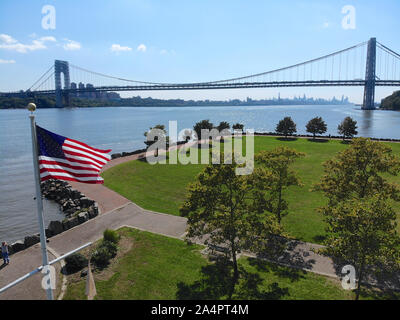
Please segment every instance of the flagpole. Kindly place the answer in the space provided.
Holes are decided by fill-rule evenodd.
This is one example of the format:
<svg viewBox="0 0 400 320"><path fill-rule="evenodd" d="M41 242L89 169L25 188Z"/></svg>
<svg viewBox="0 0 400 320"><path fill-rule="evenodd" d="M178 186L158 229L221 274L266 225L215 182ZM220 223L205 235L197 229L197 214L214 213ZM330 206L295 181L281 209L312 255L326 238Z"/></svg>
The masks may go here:
<svg viewBox="0 0 400 320"><path fill-rule="evenodd" d="M33 162L35 183L38 220L40 232L40 239L42 254L42 261L43 267L48 266L49 264L47 251L45 229L43 215L43 207L41 190L40 183L40 178L38 161L38 157L37 140L35 118L34 112L36 109L36 105L32 103L28 103L28 110L31 111L31 115L29 115L31 122L32 147L33 155ZM53 294L50 284L46 290L48 300L53 300ZM50 268L46 268L48 273L50 273Z"/></svg>

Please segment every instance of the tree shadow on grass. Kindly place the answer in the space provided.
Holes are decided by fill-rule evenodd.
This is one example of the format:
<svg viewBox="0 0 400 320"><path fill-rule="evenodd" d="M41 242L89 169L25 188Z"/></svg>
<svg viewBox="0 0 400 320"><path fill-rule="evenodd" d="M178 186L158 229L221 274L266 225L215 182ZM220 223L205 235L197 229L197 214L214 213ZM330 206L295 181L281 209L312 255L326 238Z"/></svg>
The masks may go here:
<svg viewBox="0 0 400 320"><path fill-rule="evenodd" d="M289 138L280 137L275 139L278 139L276 140L287 142L291 142L299 140L297 139L299 138L287 137Z"/></svg>
<svg viewBox="0 0 400 320"><path fill-rule="evenodd" d="M257 269L257 271L261 272L265 272L270 271L272 272L279 277L286 278L290 280L292 282L297 281L304 278L306 273L306 271L299 269L285 267L265 261L259 259L249 258L249 264Z"/></svg>
<svg viewBox="0 0 400 320"><path fill-rule="evenodd" d="M311 138L306 140L310 141L308 142L323 143L327 143L331 140L328 139L318 138L313 139Z"/></svg>
<svg viewBox="0 0 400 320"><path fill-rule="evenodd" d="M375 288L370 285L362 285L360 293L360 297L365 299L382 300L400 300L400 292L389 289L379 289Z"/></svg>
<svg viewBox="0 0 400 320"><path fill-rule="evenodd" d="M221 257L213 264L202 267L201 274L201 279L197 280L191 284L187 284L183 282L178 283L176 296L178 300L214 300L228 298L232 287L232 279L233 269L230 261ZM289 294L288 288L280 288L278 283L273 283L267 286L267 290L261 287L264 281L258 273L249 272L242 267L239 268L240 278L239 282L236 286L232 296L233 299L249 300L249 299L272 300L279 299L284 296Z"/></svg>
<svg viewBox="0 0 400 320"><path fill-rule="evenodd" d="M348 145L352 143L352 140L343 140L342 139L341 144Z"/></svg>
<svg viewBox="0 0 400 320"><path fill-rule="evenodd" d="M210 300L208 299L217 300L229 294L229 288L231 288L232 282L232 268L227 260L223 259L219 259L213 264L203 266L201 270L201 279L197 280L191 284L187 284L183 282L179 282L177 285L178 289L175 297L179 300Z"/></svg>
<svg viewBox="0 0 400 320"><path fill-rule="evenodd" d="M260 285L262 285L264 281L258 273L250 273L244 270L241 270L241 275L243 279L236 289L235 298L242 300L278 300L285 296L289 295L289 291L288 288L281 288L277 282L274 282L268 285L266 290L260 289Z"/></svg>
<svg viewBox="0 0 400 320"><path fill-rule="evenodd" d="M321 243L326 240L327 236L326 238L326 235L317 235L313 237L313 241L317 243Z"/></svg>

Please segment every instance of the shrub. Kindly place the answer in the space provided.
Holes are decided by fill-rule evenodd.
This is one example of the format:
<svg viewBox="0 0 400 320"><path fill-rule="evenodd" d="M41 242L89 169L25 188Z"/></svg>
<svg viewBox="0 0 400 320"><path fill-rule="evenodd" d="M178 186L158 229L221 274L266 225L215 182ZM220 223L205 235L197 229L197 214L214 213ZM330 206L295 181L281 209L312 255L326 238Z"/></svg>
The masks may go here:
<svg viewBox="0 0 400 320"><path fill-rule="evenodd" d="M76 253L65 258L66 266L66 271L69 273L73 273L77 272L81 270L88 265L88 261L82 254Z"/></svg>
<svg viewBox="0 0 400 320"><path fill-rule="evenodd" d="M103 241L100 246L106 248L110 254L112 258L117 254L118 248L116 244L112 242L103 240Z"/></svg>
<svg viewBox="0 0 400 320"><path fill-rule="evenodd" d="M91 259L96 266L103 267L108 265L110 260L117 254L118 247L115 243L105 240L103 240L97 247L93 254L92 255Z"/></svg>
<svg viewBox="0 0 400 320"><path fill-rule="evenodd" d="M119 242L119 236L117 232L113 230L107 229L106 229L103 234L104 240L116 244Z"/></svg>

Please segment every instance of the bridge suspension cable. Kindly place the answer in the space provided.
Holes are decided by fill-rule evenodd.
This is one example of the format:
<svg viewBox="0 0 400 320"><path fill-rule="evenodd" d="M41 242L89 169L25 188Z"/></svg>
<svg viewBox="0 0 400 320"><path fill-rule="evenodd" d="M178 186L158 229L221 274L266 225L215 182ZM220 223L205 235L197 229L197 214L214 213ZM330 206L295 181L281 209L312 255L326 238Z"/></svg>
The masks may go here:
<svg viewBox="0 0 400 320"><path fill-rule="evenodd" d="M334 78L337 77L339 81L345 73L348 78L349 70L349 61L350 51L354 51L354 60L357 60L356 55L357 55L356 50L360 48L365 48L366 42L364 42L357 45L314 59L286 67L260 73L239 77L222 80L192 83L182 83L178 84L162 82L154 82L135 80L118 77L94 71L71 64L70 65L71 68L89 74L90 79L87 81L92 81L94 80L93 76L98 76L119 81L140 85L153 86L189 85L207 85L235 83L243 82L245 80L250 80L250 82L255 82L294 81L300 81L299 76L302 72L302 81L313 79L314 73L321 74L323 61L325 60L324 77L325 78L320 80L327 80L327 63L330 58L332 61L331 80L338 80ZM361 67L361 71L360 78L364 78L365 67ZM336 76L335 73L335 67L337 61L339 69ZM294 73L297 75L296 80L292 78ZM346 53L346 58L341 56ZM366 64L362 62L361 65L363 66ZM346 67L345 71L341 70ZM335 61L335 57L339 58ZM356 66L354 66L354 70L356 70ZM301 67L303 70L299 71Z"/></svg>
<svg viewBox="0 0 400 320"><path fill-rule="evenodd" d="M64 62L60 65L63 69L56 72L54 66L50 67L28 90L33 90L46 94L52 94L55 89L55 76L59 79L60 73L64 73L64 89L73 90L77 96L83 92L93 92L88 95L95 95L94 91L124 91L133 90L137 91L150 90L177 90L243 88L287 87L306 86L335 86L340 85L365 86L366 77L367 47L368 42L363 42L356 45L313 59L286 67L244 76L215 81L184 83L175 83L144 81L128 79L94 71ZM399 54L380 43L376 41L376 85L382 86L386 85L395 86L400 82L400 54Z"/></svg>
<svg viewBox="0 0 400 320"><path fill-rule="evenodd" d="M32 88L33 87L47 75L50 71L54 69L54 65L52 65L33 85L32 83L31 87L26 91L30 91ZM40 86L41 85L37 86L40 87ZM54 71L53 72L54 74Z"/></svg>

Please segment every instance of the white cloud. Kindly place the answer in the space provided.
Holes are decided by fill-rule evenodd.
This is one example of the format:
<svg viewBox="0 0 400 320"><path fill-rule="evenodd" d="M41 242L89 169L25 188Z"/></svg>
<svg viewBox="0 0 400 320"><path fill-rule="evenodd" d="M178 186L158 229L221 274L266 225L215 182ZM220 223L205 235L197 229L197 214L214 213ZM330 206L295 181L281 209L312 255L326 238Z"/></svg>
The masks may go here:
<svg viewBox="0 0 400 320"><path fill-rule="evenodd" d="M5 34L0 34L0 39L3 43L10 44L16 43L17 41L10 36Z"/></svg>
<svg viewBox="0 0 400 320"><path fill-rule="evenodd" d="M81 44L78 42L73 40L67 39L63 39L67 42L63 45L64 50L70 51L79 50L81 49Z"/></svg>
<svg viewBox="0 0 400 320"><path fill-rule="evenodd" d="M118 44L113 44L110 49L113 52L117 52L130 51L133 49L127 46L122 46Z"/></svg>
<svg viewBox="0 0 400 320"><path fill-rule="evenodd" d="M146 45L142 44L141 44L137 47L137 51L146 52L147 48Z"/></svg>
<svg viewBox="0 0 400 320"><path fill-rule="evenodd" d="M3 49L15 51L21 53L26 53L30 51L40 50L45 49L47 48L45 44L45 42L54 42L57 40L53 37L43 37L39 39L34 40L33 39L31 44L25 44L21 43L9 35L5 34L0 34L0 49Z"/></svg>
<svg viewBox="0 0 400 320"><path fill-rule="evenodd" d="M38 40L41 41L45 41L56 42L56 38L52 36L45 36L47 37L42 37Z"/></svg>
<svg viewBox="0 0 400 320"><path fill-rule="evenodd" d="M0 64L13 64L17 62L14 60L6 60L0 59Z"/></svg>

